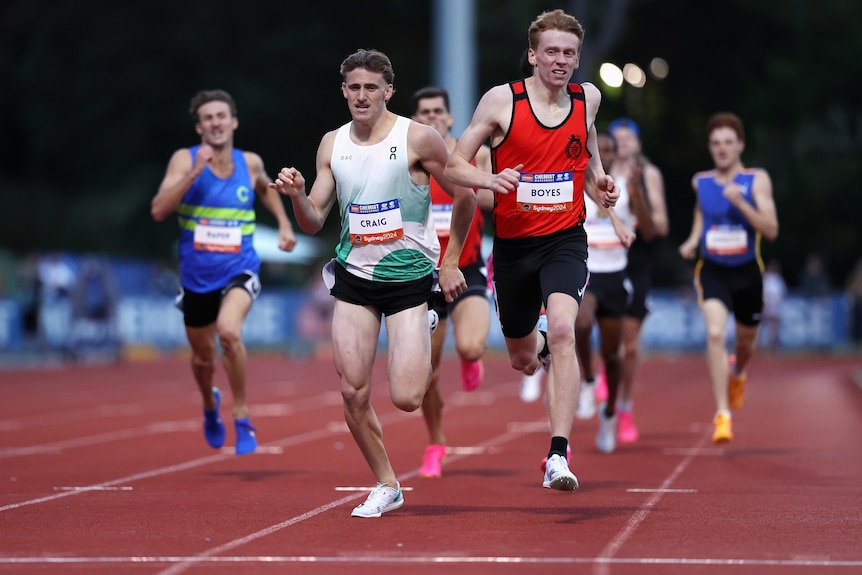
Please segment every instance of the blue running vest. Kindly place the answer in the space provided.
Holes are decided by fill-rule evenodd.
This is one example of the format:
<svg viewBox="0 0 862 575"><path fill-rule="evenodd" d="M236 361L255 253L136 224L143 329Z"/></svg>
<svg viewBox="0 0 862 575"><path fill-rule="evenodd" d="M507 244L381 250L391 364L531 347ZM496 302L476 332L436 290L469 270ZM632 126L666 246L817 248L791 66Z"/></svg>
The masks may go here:
<svg viewBox="0 0 862 575"><path fill-rule="evenodd" d="M207 165L186 193L177 209L178 220L181 231L179 243L180 280L183 288L199 294L221 289L235 276L247 270L259 273L260 260L253 247L253 235L255 228L254 200L255 195L245 159L241 150L234 149L232 153L234 168L233 174L227 178L218 178ZM190 148L193 163L199 145Z"/></svg>

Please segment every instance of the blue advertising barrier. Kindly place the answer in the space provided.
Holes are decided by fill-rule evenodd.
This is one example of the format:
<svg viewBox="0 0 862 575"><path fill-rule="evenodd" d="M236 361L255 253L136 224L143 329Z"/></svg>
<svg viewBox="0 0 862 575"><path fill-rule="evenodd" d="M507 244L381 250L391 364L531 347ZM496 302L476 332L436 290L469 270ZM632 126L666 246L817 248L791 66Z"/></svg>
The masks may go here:
<svg viewBox="0 0 862 575"><path fill-rule="evenodd" d="M841 293L813 299L797 295L788 296L781 310L779 345L782 350L821 350L840 349L848 346L848 318L851 304ZM112 329L118 339L125 345L150 345L164 350L187 346L181 313L173 306L173 298L162 296L126 296L119 299ZM699 308L694 298L671 291L655 290L648 300L650 311L642 331L643 345L647 350L666 351L698 351L705 347L705 329ZM248 348L276 348L289 346L297 340L296 314L308 297L301 289L263 293L254 304L242 331ZM97 326L82 326L73 322L70 306L67 302L58 302L43 309L40 314L40 340L51 347L64 347L75 335L94 334ZM0 351L9 352L20 350L28 336L24 334L22 305L17 300L0 300ZM505 349L504 341L492 307L492 321L489 343L490 348ZM729 323L729 334L733 336L733 319ZM385 330L380 340L385 343Z"/></svg>

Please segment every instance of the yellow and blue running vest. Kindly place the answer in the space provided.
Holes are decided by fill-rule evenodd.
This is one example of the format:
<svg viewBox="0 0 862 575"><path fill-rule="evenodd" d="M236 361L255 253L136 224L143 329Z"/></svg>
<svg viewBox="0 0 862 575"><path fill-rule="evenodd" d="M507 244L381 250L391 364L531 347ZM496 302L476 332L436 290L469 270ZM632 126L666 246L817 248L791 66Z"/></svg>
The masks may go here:
<svg viewBox="0 0 862 575"><path fill-rule="evenodd" d="M700 173L696 177L699 203L703 218L703 227L700 244L702 257L719 265L732 266L744 264L756 259L760 261L760 234L750 225L741 212L730 203L723 195L724 186L716 181L714 171ZM742 169L733 180L742 190L742 196L749 204L754 205L753 190L755 171L751 169Z"/></svg>
<svg viewBox="0 0 862 575"><path fill-rule="evenodd" d="M233 149L234 172L229 178L218 178L207 165L185 194L177 210L180 229L179 256L181 283L184 289L199 293L211 292L223 288L230 279L246 270L259 273L260 260L253 247L253 234L255 229L254 192L245 159L241 150ZM189 149L193 162L199 145Z"/></svg>

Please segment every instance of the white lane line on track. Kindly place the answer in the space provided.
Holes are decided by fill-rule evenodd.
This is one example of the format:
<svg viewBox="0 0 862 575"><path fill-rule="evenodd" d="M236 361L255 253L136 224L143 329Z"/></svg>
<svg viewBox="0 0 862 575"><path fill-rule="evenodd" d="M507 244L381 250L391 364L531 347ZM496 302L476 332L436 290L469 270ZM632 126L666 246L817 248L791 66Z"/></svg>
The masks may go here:
<svg viewBox="0 0 862 575"><path fill-rule="evenodd" d="M698 489L664 489L656 488L652 489L646 488L632 488L625 490L629 493L697 493Z"/></svg>
<svg viewBox="0 0 862 575"><path fill-rule="evenodd" d="M142 399L132 402L122 402L111 404L101 404L93 406L67 407L38 415L24 416L0 422L0 431L16 431L66 423L92 420L100 418L129 417L155 411L163 408L165 400L161 398L153 398L151 399ZM186 380L176 380L170 385L183 386L188 385Z"/></svg>
<svg viewBox="0 0 862 575"><path fill-rule="evenodd" d="M375 488L371 487L351 486L343 486L339 487L335 487L334 490L337 492L369 492ZM402 491L413 491L413 487L403 486L400 487Z"/></svg>
<svg viewBox="0 0 862 575"><path fill-rule="evenodd" d="M599 555L600 561L593 570L594 575L610 575L609 562L616 554L662 498L667 490L695 458L696 454L709 439L709 433L704 433L692 450L674 469L671 473L662 483L659 488L638 510L628 521L624 528L608 543Z"/></svg>
<svg viewBox="0 0 862 575"><path fill-rule="evenodd" d="M196 431L200 429L200 421L187 421L157 422L143 427L109 432L90 436L76 438L45 444L28 447L13 448L0 448L0 458L5 458L59 452L65 449L78 448L123 440L134 439L165 433Z"/></svg>
<svg viewBox="0 0 862 575"><path fill-rule="evenodd" d="M162 411L166 400L160 397L135 400L131 402L119 402L111 404L101 404L93 406L65 407L56 411L38 415L25 416L0 421L0 431L17 431L66 423L105 418L127 417L150 413L156 414ZM167 389L175 388L185 389L188 385L189 379L179 379L171 381L160 381L161 385ZM288 389L293 384L288 380L263 381L259 384L282 390ZM250 409L253 416L260 408L262 417L270 415L267 409L279 409L271 406L251 405ZM333 404L332 393L337 397L337 403L341 405L341 397L339 391L322 393L324 401ZM303 410L303 406L297 406L288 395L282 404L292 411ZM191 401L199 401L199 394L195 392L186 392ZM176 400L176 396L172 396L172 401Z"/></svg>
<svg viewBox="0 0 862 575"><path fill-rule="evenodd" d="M0 447L0 459L23 456L50 454L54 454L66 449L85 447L124 440L135 439L163 433L190 432L199 432L201 423L198 419L188 420L155 422L139 428L117 430L89 436L75 438L49 443L25 447ZM281 404L265 404L258 407L252 406L251 411L251 416L269 417L281 416L285 413L303 412L309 409L331 407L334 396L332 392L323 392L293 403L289 408ZM348 431L347 424L343 422L343 430ZM340 405L340 394L336 393ZM119 412L115 413L111 411L112 415L119 415Z"/></svg>
<svg viewBox="0 0 862 575"><path fill-rule="evenodd" d="M55 486L54 491L129 491L133 490L133 487L129 486Z"/></svg>
<svg viewBox="0 0 862 575"><path fill-rule="evenodd" d="M691 455L714 456L722 456L725 452L725 448L666 448L662 450L662 454L667 455Z"/></svg>
<svg viewBox="0 0 862 575"><path fill-rule="evenodd" d="M32 505L49 502L66 497L89 492L96 488L111 487L134 482L149 478L187 470L233 457L219 454L193 460L180 464L160 468L89 486L90 489L84 489L69 491L63 491L55 494L15 503L0 506L0 513Z"/></svg>
<svg viewBox="0 0 862 575"><path fill-rule="evenodd" d="M116 486L155 477L188 470L226 460L236 456L220 450L218 454L192 460L176 465L159 468L88 486L92 489L85 489L70 491L64 491L16 503L0 506L0 513L33 505L49 502L66 497L88 492L99 488ZM258 449L270 450L297 445L350 432L345 425L343 430L330 428L314 430L285 438L281 440L270 442ZM395 411L380 417L381 424L385 424L415 417L415 413L411 414ZM462 456L453 456L450 460L454 461ZM417 468L410 477L418 474ZM83 439L95 440L91 437Z"/></svg>
<svg viewBox="0 0 862 575"><path fill-rule="evenodd" d="M198 557L214 557L303 521L314 517L324 512L359 498L363 494L347 496L311 510L305 513L247 536L239 538L201 553ZM477 446L484 449L495 448L521 437L524 433L511 432L507 431L482 443ZM175 563L165 570L161 571L156 575L176 575L185 571L197 563L198 559ZM397 480L401 483L419 475L419 468L398 476ZM469 455L454 455L447 460L450 463L471 456ZM399 413L393 413L396 417ZM526 430L530 426L524 426Z"/></svg>
<svg viewBox="0 0 862 575"><path fill-rule="evenodd" d="M567 557L465 556L350 556L149 556L105 557L0 557L0 565L34 564L40 565L87 564L140 564L144 563L161 564L220 564L330 563L407 564L493 564L506 563L529 564L561 564L654 565L727 566L743 567L748 566L795 567L862 567L862 560L759 559L644 557L608 558L594 557Z"/></svg>

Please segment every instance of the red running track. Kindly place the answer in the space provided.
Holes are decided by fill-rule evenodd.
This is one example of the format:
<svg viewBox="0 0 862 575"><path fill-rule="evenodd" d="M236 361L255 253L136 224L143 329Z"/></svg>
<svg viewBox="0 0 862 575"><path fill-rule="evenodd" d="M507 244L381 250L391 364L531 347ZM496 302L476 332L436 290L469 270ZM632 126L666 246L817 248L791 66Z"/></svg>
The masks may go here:
<svg viewBox="0 0 862 575"><path fill-rule="evenodd" d="M542 489L539 465L549 443L543 403L523 404L518 397L519 377L501 356L486 359L486 380L476 392L461 392L457 360L445 359L442 384L447 403L444 422L451 449L441 479L421 479L416 474L427 439L421 415L397 412L387 398L384 364L376 365L374 404L383 423L388 451L405 490L405 506L379 519L354 519L348 515L374 481L344 425L335 373L330 359L297 362L283 357L255 355L250 358L250 402L261 445L257 454L241 457L207 448L201 433L200 403L185 359L36 371L0 371L0 565L0 573L35 574L354 574L544 574L552 572L604 574L862 574L862 391L853 380L861 365L858 358L808 357L758 357L750 369L748 401L734 417L735 442L720 448L710 444L712 405L703 362L700 356L651 357L643 364L636 396L636 417L642 439L605 456L593 447L597 420L574 422L572 467L582 485L575 494ZM230 394L226 391L222 414L229 424ZM216 383L228 391L221 372Z"/></svg>

